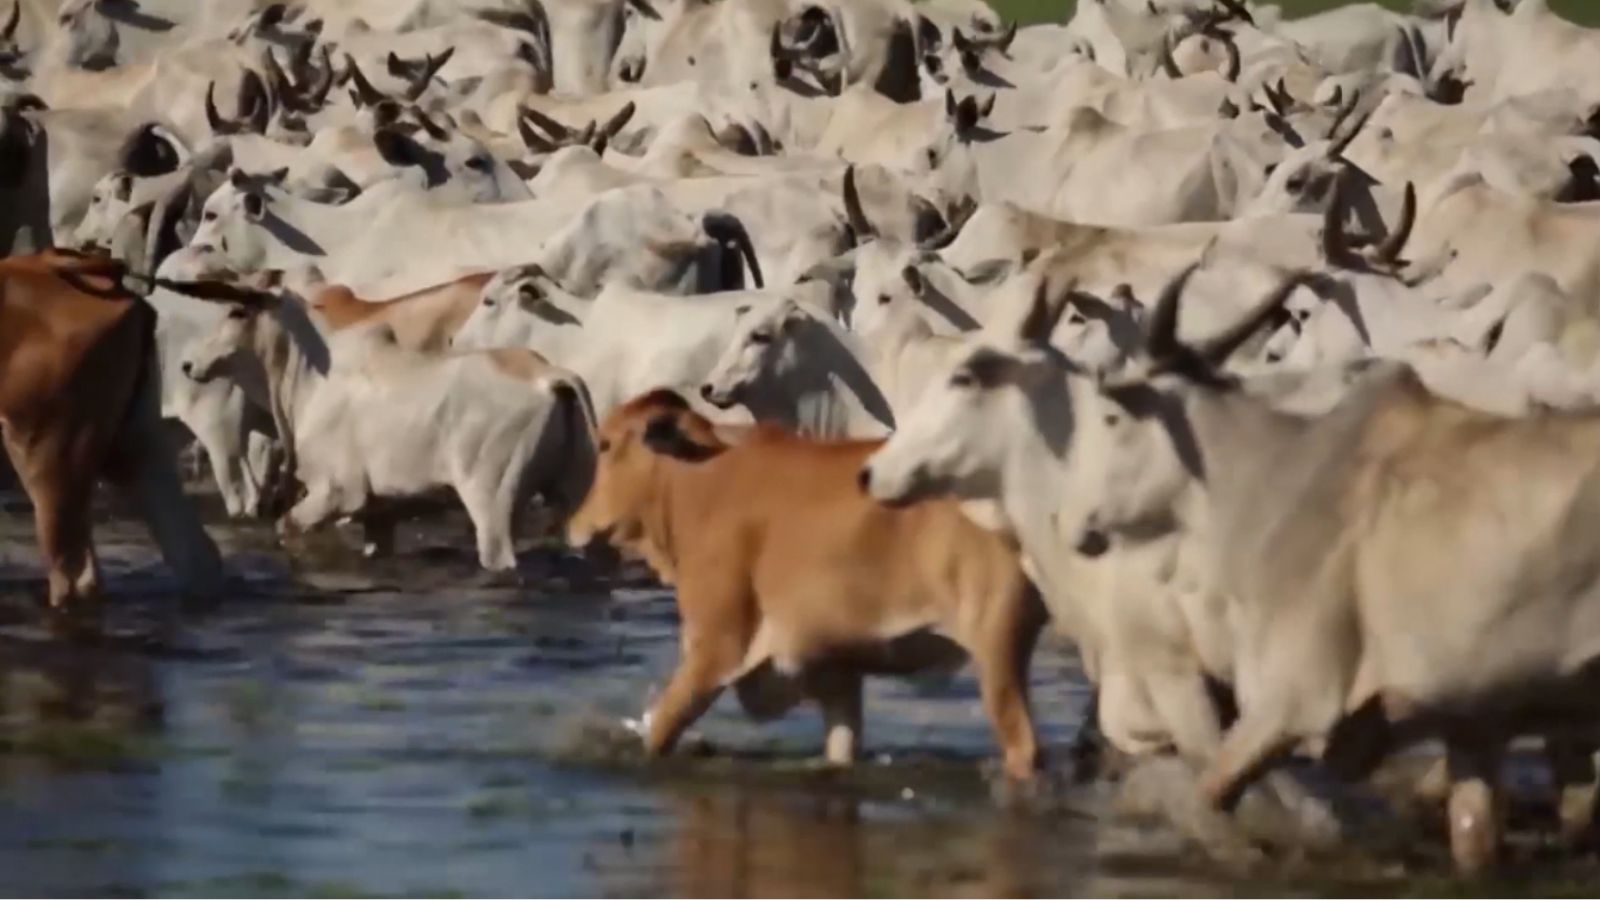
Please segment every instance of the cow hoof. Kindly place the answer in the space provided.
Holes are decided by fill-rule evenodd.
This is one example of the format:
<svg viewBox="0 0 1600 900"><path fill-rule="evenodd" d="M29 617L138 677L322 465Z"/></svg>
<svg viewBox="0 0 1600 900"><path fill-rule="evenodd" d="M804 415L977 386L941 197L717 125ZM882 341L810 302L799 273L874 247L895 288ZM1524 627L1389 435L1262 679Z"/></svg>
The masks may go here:
<svg viewBox="0 0 1600 900"><path fill-rule="evenodd" d="M1495 817L1492 793L1485 784L1472 784L1455 788L1448 805L1451 854L1457 869L1464 874L1477 874L1492 868L1497 861L1499 848L1499 829Z"/></svg>

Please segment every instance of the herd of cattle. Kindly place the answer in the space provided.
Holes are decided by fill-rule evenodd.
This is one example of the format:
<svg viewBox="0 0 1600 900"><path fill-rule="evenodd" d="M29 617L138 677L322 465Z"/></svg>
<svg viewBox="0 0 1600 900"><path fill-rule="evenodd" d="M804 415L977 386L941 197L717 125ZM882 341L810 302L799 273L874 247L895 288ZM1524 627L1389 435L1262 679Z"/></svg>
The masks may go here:
<svg viewBox="0 0 1600 900"><path fill-rule="evenodd" d="M286 535L345 518L360 524L369 553L390 554L407 499L451 491L470 516L485 569L514 570L517 525L537 498L579 547L603 541L643 559L678 592L681 664L640 725L649 751L664 752L728 685L758 717L817 702L834 763L857 754L863 675L974 663L1008 778L1027 781L1041 762L1027 700L1028 657L1048 624L1080 648L1104 742L1126 756L1182 759L1208 809L1226 811L1247 795L1304 801L1290 757L1355 780L1416 740L1442 740L1450 851L1464 870L1492 864L1501 844L1501 760L1512 740L1542 741L1564 834L1583 838L1592 827L1600 594L1600 34L1559 19L1542 0L1428 0L1408 15L1361 3L1296 21L1247 0L1081 0L1067 24L1009 28L977 0L13 0L0 29L0 412L7 452L31 500L54 605L97 593L89 494L98 479L127 487L186 588L219 591L221 559L183 494L173 433L196 442L231 517L272 516Z"/></svg>

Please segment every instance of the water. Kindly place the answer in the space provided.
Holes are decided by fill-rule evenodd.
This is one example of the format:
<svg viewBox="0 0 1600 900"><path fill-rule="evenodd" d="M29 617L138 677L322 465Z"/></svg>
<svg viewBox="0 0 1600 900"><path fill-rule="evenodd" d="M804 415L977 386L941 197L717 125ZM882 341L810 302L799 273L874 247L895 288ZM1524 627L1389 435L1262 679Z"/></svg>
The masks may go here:
<svg viewBox="0 0 1600 900"><path fill-rule="evenodd" d="M984 774L993 748L970 675L942 685L871 681L867 701L867 764L848 774L819 769L820 722L803 709L777 724L751 724L726 699L703 721L678 757L650 764L618 722L640 711L650 685L664 681L675 655L675 615L669 594L636 577L600 580L579 561L549 550L524 555L525 588L494 583L475 570L463 521L454 519L403 535L398 559L366 564L326 537L288 562L261 525L214 525L230 561L230 596L215 610L180 610L152 548L134 525L112 517L98 533L113 600L96 627L53 621L43 613L26 517L4 512L0 517L0 893L13 894L823 895L1236 894L1242 891L1315 893L1321 877L1350 889L1461 889L1431 862L1419 883L1411 870L1269 867L1246 881L1195 858L1157 828L1106 822L1101 788L1077 788L1044 809L996 803ZM1035 660L1033 684L1043 740L1058 751L1071 740L1087 691L1071 650L1048 640ZM1540 871L1545 891L1590 878L1589 868Z"/></svg>

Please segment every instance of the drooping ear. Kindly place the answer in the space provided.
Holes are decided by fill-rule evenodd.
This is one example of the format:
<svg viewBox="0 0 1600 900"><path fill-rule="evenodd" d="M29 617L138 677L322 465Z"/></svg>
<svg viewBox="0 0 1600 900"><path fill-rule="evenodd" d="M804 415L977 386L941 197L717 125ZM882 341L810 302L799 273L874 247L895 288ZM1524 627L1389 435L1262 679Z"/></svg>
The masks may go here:
<svg viewBox="0 0 1600 900"><path fill-rule="evenodd" d="M133 186L132 176L126 172L120 172L115 175L112 185L112 192L115 200L126 202L130 200Z"/></svg>
<svg viewBox="0 0 1600 900"><path fill-rule="evenodd" d="M377 130L373 136L374 145L383 159L391 165L398 167L414 166L418 164L418 145L409 137L392 128L385 127Z"/></svg>
<svg viewBox="0 0 1600 900"><path fill-rule="evenodd" d="M249 183L249 178L241 169L235 168L229 172L229 180L231 185L237 189L245 189Z"/></svg>
<svg viewBox="0 0 1600 900"><path fill-rule="evenodd" d="M243 208L246 216L250 221L259 222L266 217L266 201L263 195L254 191L243 194Z"/></svg>
<svg viewBox="0 0 1600 900"><path fill-rule="evenodd" d="M914 266L908 265L901 270L902 278L914 295L921 298L926 291L928 286L920 271Z"/></svg>
<svg viewBox="0 0 1600 900"><path fill-rule="evenodd" d="M268 182L281 186L287 179L289 172L289 167L282 167L270 173L266 177Z"/></svg>
<svg viewBox="0 0 1600 900"><path fill-rule="evenodd" d="M654 452L687 462L701 462L717 455L722 448L698 443L681 428L681 414L673 412L662 412L651 418L642 435L642 443Z"/></svg>

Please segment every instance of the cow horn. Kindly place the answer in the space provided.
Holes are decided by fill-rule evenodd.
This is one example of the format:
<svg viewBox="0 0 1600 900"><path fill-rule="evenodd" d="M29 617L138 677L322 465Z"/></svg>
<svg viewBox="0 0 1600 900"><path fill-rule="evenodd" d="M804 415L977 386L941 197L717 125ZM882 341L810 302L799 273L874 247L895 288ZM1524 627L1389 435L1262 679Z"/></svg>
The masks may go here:
<svg viewBox="0 0 1600 900"><path fill-rule="evenodd" d="M216 85L214 81L208 84L204 106L208 124L214 134L219 135L233 134L235 130L232 125L222 118L215 102L215 89Z"/></svg>
<svg viewBox="0 0 1600 900"><path fill-rule="evenodd" d="M379 91L370 83L353 58L346 54L347 70L355 86L354 96L358 106L366 107L375 105L385 99L386 95Z"/></svg>
<svg viewBox="0 0 1600 900"><path fill-rule="evenodd" d="M1158 363L1170 362L1184 356L1186 349L1179 340L1177 334L1179 303L1188 282L1200 264L1196 262L1184 269L1164 287L1147 322L1143 349L1146 356L1152 361Z"/></svg>
<svg viewBox="0 0 1600 900"><path fill-rule="evenodd" d="M1196 351L1199 358L1212 369L1220 368L1226 360L1263 327L1280 315L1283 306L1293 294L1311 276L1308 272L1298 271L1290 274L1262 301L1257 304L1245 317L1220 334L1209 339Z"/></svg>
<svg viewBox="0 0 1600 900"><path fill-rule="evenodd" d="M597 132L597 126L596 122L591 120L584 128L576 134L572 141L572 145L591 145Z"/></svg>
<svg viewBox="0 0 1600 900"><path fill-rule="evenodd" d="M1293 98L1288 92L1283 78L1279 78L1275 86L1270 82L1264 82L1263 88L1270 105L1275 112L1282 116L1288 115L1294 104Z"/></svg>
<svg viewBox="0 0 1600 900"><path fill-rule="evenodd" d="M846 168L843 184L843 199L848 223L859 238L869 238L877 236L877 232L863 210L857 185L855 168L852 164Z"/></svg>
<svg viewBox="0 0 1600 900"><path fill-rule="evenodd" d="M630 100L614 115L604 125L601 130L602 135L607 139L613 138L630 122L636 111L636 103Z"/></svg>
<svg viewBox="0 0 1600 900"><path fill-rule="evenodd" d="M702 220L702 226L708 236L723 244L733 244L737 249L756 289L764 288L764 277L752 241L742 220L736 216L725 212L707 213Z"/></svg>
<svg viewBox="0 0 1600 900"><path fill-rule="evenodd" d="M302 97L305 107L302 111L313 112L324 106L335 81L334 70L330 51L327 45L323 45L320 55L322 63L315 68L320 74L316 81L304 91Z"/></svg>
<svg viewBox="0 0 1600 900"><path fill-rule="evenodd" d="M1175 80L1183 77L1183 73L1179 67L1174 56L1175 45L1172 34L1168 33L1162 39L1159 52L1162 71L1170 78Z"/></svg>
<svg viewBox="0 0 1600 900"><path fill-rule="evenodd" d="M14 0L12 11L4 26L0 28L0 37L9 42L14 40L21 18L21 0Z"/></svg>
<svg viewBox="0 0 1600 900"><path fill-rule="evenodd" d="M1012 21L999 37L992 42L991 46L996 48L1002 52L1008 52L1011 45L1018 32L1018 22Z"/></svg>
<svg viewBox="0 0 1600 900"><path fill-rule="evenodd" d="M1361 132L1373 114L1371 110L1355 118L1355 119L1345 133L1333 139L1327 153L1328 158L1340 158Z"/></svg>
<svg viewBox="0 0 1600 900"><path fill-rule="evenodd" d="M781 34L781 23L774 23L770 34L769 51L775 61L791 62L800 58L804 55L797 50L784 44Z"/></svg>
<svg viewBox="0 0 1600 900"><path fill-rule="evenodd" d="M1051 291L1048 277L1042 277L1037 285L1031 304L1019 327L1018 334L1022 340L1041 345L1048 344L1050 337L1066 308L1069 300L1076 288L1076 279L1069 279L1062 289Z"/></svg>
<svg viewBox="0 0 1600 900"><path fill-rule="evenodd" d="M294 93L294 86L276 59L270 47L263 50L262 55L262 65L267 75L267 84L273 93L282 100Z"/></svg>
<svg viewBox="0 0 1600 900"><path fill-rule="evenodd" d="M758 119L754 124L753 136L755 140L757 155L772 155L780 151L781 147Z"/></svg>
<svg viewBox="0 0 1600 900"><path fill-rule="evenodd" d="M271 114L271 107L269 99L264 91L255 95L255 101L245 116L247 130L256 134L266 134Z"/></svg>
<svg viewBox="0 0 1600 900"><path fill-rule="evenodd" d="M981 48L977 43L967 38L961 30L959 26L952 27L952 41L954 46L959 53L978 52Z"/></svg>
<svg viewBox="0 0 1600 900"><path fill-rule="evenodd" d="M420 108L413 108L412 113L417 122L429 136L435 140L442 141L449 139L449 132L438 124Z"/></svg>
<svg viewBox="0 0 1600 900"><path fill-rule="evenodd" d="M1218 29L1206 33L1211 37L1221 43L1227 58L1226 65L1223 74L1226 80L1230 82L1237 82L1242 70L1242 58L1240 50L1232 34L1226 31Z"/></svg>
<svg viewBox="0 0 1600 900"><path fill-rule="evenodd" d="M1409 240L1415 224L1417 209L1417 197L1414 183L1407 182L1404 192L1400 220L1385 239L1375 250L1375 255L1380 262L1390 265L1398 264L1400 254Z"/></svg>
<svg viewBox="0 0 1600 900"><path fill-rule="evenodd" d="M524 143L530 151L537 153L550 153L558 149L557 145L538 133L529 123L526 118L519 116L517 120L518 131Z"/></svg>
<svg viewBox="0 0 1600 900"><path fill-rule="evenodd" d="M1223 11L1227 18L1237 19L1253 26L1255 22L1251 13L1241 0L1214 0Z"/></svg>
<svg viewBox="0 0 1600 900"><path fill-rule="evenodd" d="M406 94L408 100L415 101L424 93L436 75L450 60L454 54L456 48L452 46L436 56L428 55L422 71L407 89Z"/></svg>
<svg viewBox="0 0 1600 900"><path fill-rule="evenodd" d="M1344 228L1344 217L1349 204L1349 182L1354 176L1354 170L1344 166L1336 177L1331 194L1324 212L1322 239L1324 259L1331 265L1348 268L1355 256Z"/></svg>
<svg viewBox="0 0 1600 900"><path fill-rule="evenodd" d="M560 123L531 106L523 106L522 115L544 130L547 135L557 141L570 141L573 135L571 128Z"/></svg>

